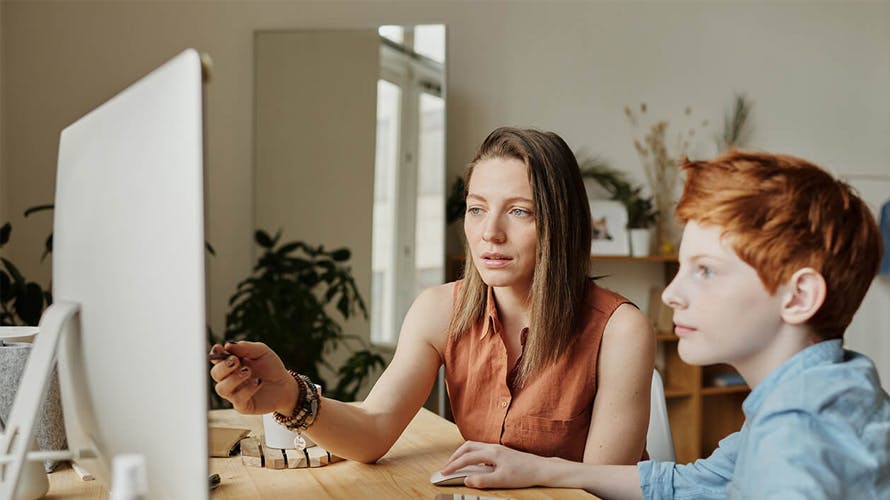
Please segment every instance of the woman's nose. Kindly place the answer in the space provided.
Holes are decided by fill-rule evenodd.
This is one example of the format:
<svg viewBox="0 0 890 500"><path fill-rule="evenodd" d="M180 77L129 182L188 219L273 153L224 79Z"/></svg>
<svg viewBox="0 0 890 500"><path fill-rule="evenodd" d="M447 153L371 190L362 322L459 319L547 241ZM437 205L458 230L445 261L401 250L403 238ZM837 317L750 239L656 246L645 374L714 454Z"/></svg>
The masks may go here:
<svg viewBox="0 0 890 500"><path fill-rule="evenodd" d="M482 237L484 241L496 243L501 243L505 241L506 235L500 224L499 216L491 215L486 219Z"/></svg>

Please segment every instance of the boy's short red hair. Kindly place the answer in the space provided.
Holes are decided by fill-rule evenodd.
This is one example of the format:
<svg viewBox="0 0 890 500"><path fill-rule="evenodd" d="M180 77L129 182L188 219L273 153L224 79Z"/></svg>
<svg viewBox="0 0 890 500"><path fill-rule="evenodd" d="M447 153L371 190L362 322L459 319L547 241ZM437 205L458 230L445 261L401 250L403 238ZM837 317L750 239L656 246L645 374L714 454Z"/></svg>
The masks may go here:
<svg viewBox="0 0 890 500"><path fill-rule="evenodd" d="M771 294L797 270L809 267L821 273L828 287L824 304L808 323L818 337L825 339L842 337L878 269L883 244L875 220L867 206L846 183L838 180L818 166L797 157L732 150L709 161L685 161L682 167L686 174L685 186L675 215L683 223L692 220L701 224L721 226L729 243L741 259L756 270L767 291Z"/></svg>

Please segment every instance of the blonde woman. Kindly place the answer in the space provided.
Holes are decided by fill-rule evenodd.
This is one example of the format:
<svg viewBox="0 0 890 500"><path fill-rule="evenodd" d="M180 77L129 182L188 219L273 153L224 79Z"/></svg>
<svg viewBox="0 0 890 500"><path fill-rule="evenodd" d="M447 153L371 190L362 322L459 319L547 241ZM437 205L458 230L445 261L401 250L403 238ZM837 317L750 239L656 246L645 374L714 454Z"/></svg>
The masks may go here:
<svg viewBox="0 0 890 500"><path fill-rule="evenodd" d="M634 464L644 456L649 409L649 390L654 360L654 337L646 318L626 298L597 286L589 276L591 229L588 202L576 159L567 145L557 134L528 129L498 128L486 138L466 171L466 279L425 290L417 298L404 318L394 358L364 401L354 406L322 397L311 382L287 370L280 359L262 343L239 342L213 346L213 354L230 354L211 369L217 393L231 402L239 412L253 414L274 412L281 423L300 430L323 447L340 456L362 462L375 462L388 451L429 395L440 366L444 364L449 397L456 423L464 439L499 444L534 454L600 464Z"/></svg>

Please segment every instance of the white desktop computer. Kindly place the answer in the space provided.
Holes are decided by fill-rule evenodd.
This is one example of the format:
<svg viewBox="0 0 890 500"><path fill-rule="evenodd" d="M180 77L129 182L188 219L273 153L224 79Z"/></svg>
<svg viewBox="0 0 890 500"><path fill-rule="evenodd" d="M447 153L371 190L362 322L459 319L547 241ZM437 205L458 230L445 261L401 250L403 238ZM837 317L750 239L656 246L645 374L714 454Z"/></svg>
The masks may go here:
<svg viewBox="0 0 890 500"><path fill-rule="evenodd" d="M0 498L13 498L24 462L39 455L28 450L33 424L53 363L57 359L67 437L72 456L111 489L111 462L116 455L135 454L144 457L147 498L208 498L207 389L203 175L202 68L199 53L188 49L72 124L61 132L55 200L52 284L54 303L45 313L6 428L0 440Z"/></svg>

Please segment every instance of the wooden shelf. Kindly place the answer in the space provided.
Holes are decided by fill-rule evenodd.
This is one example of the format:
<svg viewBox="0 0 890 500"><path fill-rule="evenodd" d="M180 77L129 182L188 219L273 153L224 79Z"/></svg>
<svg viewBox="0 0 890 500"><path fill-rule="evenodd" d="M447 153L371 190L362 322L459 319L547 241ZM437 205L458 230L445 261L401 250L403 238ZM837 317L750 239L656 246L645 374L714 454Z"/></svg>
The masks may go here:
<svg viewBox="0 0 890 500"><path fill-rule="evenodd" d="M672 398L688 397L692 396L694 391L691 389L665 387L665 397L669 399Z"/></svg>
<svg viewBox="0 0 890 500"><path fill-rule="evenodd" d="M640 256L641 257L625 255L591 255L591 261L610 262L624 262L633 263L644 262L667 263L676 263L678 260L677 255L664 255Z"/></svg>
<svg viewBox="0 0 890 500"><path fill-rule="evenodd" d="M701 391L702 396L720 395L729 394L741 393L745 393L751 391L747 385L735 385L733 386L724 386L726 387L713 386L703 387Z"/></svg>

